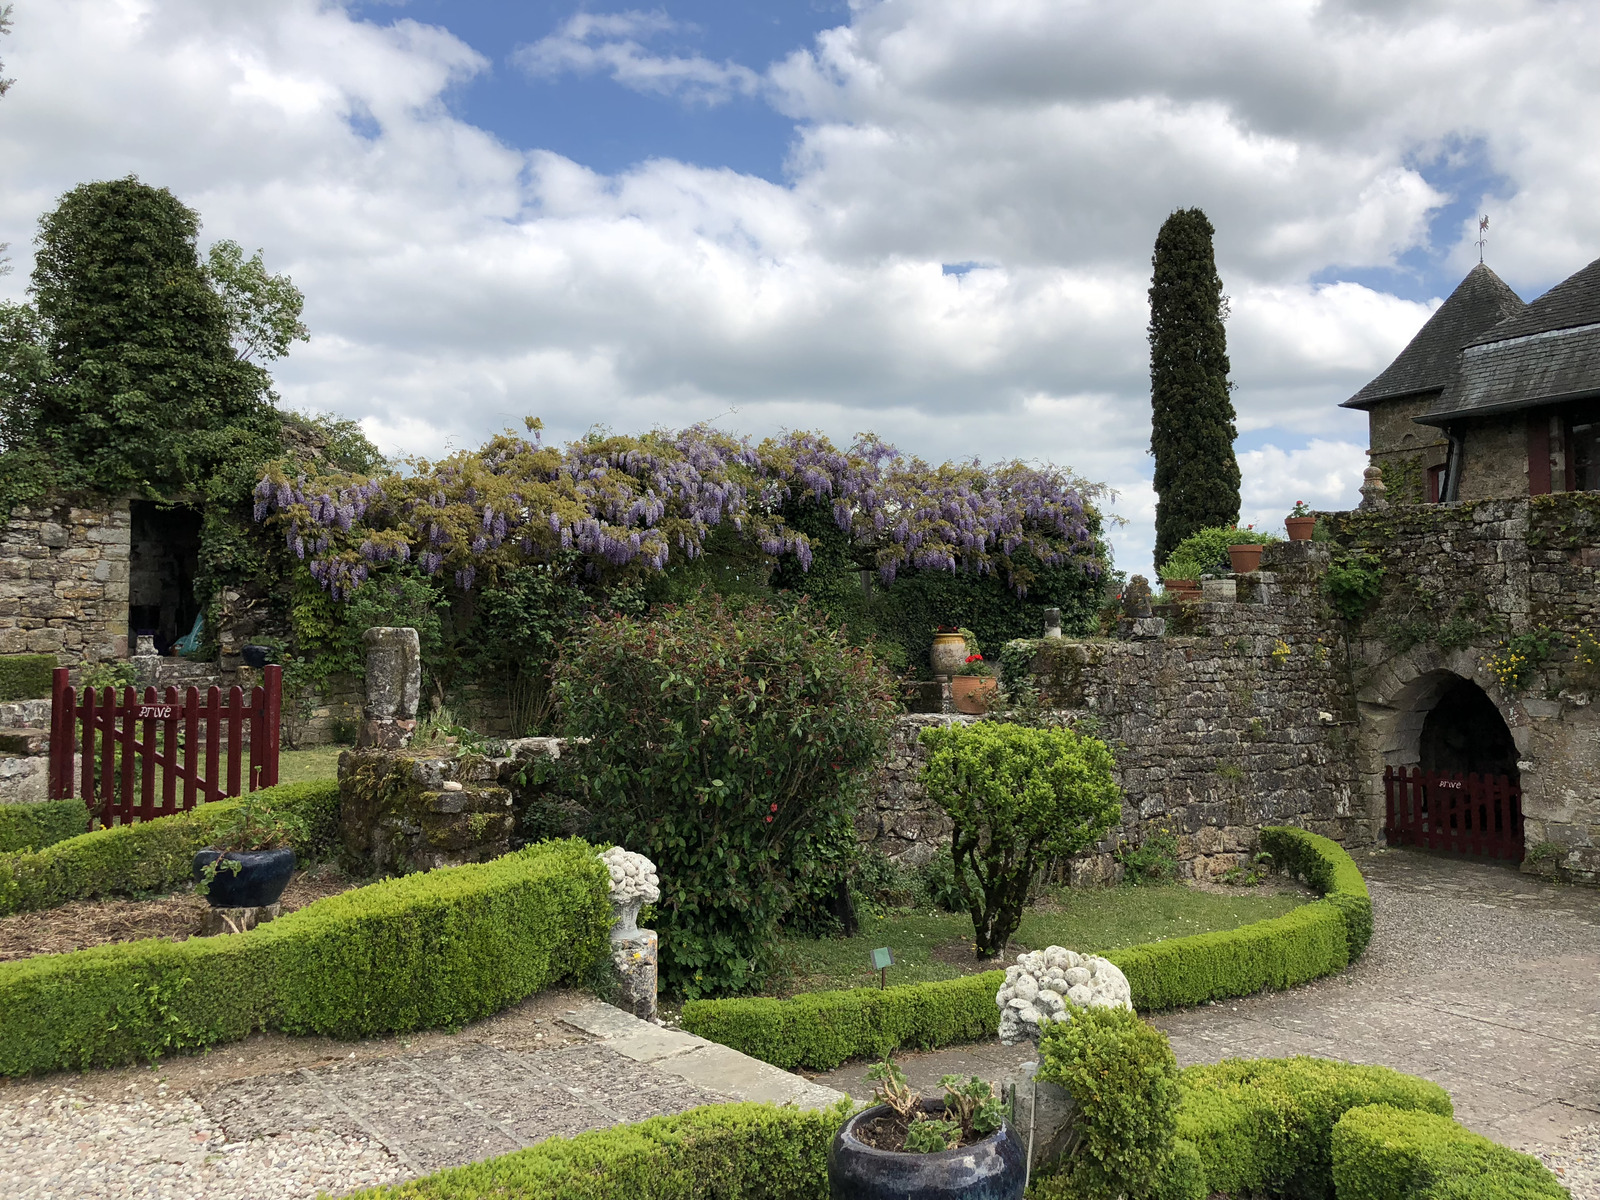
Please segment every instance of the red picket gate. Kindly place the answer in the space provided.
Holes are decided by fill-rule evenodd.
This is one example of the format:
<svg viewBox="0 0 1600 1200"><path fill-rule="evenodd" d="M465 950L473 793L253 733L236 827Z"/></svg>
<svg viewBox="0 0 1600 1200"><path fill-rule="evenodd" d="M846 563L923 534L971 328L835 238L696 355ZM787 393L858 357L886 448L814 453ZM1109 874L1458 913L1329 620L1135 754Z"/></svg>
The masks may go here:
<svg viewBox="0 0 1600 1200"><path fill-rule="evenodd" d="M1385 837L1389 845L1410 845L1520 862L1525 854L1520 786L1507 776L1424 771L1419 768L1387 767L1384 773L1386 801Z"/></svg>
<svg viewBox="0 0 1600 1200"><path fill-rule="evenodd" d="M220 688L212 685L202 699L198 689L169 686L159 701L154 687L146 687L141 699L134 688L75 691L64 667L54 672L50 753L49 793L51 800L79 796L104 826L164 816L193 808L197 802L216 800L276 784L278 776L282 668L273 664L263 670L263 685L252 688L247 700L240 686L229 688L225 701ZM160 797L155 793L160 773Z"/></svg>

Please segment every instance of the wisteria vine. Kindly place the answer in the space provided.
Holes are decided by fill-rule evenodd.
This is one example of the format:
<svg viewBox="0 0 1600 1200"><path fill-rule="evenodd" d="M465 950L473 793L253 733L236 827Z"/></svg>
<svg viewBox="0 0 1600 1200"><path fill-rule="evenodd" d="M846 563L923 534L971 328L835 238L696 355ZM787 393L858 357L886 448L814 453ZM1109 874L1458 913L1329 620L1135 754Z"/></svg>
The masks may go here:
<svg viewBox="0 0 1600 1200"><path fill-rule="evenodd" d="M1033 565L1074 564L1091 575L1101 568L1094 504L1104 490L1056 469L1014 461L985 467L977 461L932 467L867 434L843 451L817 433L795 432L757 444L698 425L676 433L592 437L558 448L543 444L538 421L529 420L527 437L508 432L434 464L420 458L379 479L331 472L310 477L291 462L270 465L255 490L255 520L280 525L289 548L336 600L348 596L381 564L414 560L430 577L450 572L458 588L471 589L481 574L521 561L547 561L565 550L578 552L588 572L664 570L675 552L691 560L702 553L709 531L726 522L772 558L793 554L804 571L812 565L811 541L784 521L785 507L805 499L829 506L836 525L853 536L887 585L904 569L1000 574L1019 595L1026 593Z"/></svg>

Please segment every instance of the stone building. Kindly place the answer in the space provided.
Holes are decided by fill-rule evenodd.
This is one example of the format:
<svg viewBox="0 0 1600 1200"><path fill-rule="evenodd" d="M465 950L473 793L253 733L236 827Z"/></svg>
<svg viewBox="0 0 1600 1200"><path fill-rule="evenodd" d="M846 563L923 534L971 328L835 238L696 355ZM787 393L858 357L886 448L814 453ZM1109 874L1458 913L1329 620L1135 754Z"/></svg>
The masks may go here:
<svg viewBox="0 0 1600 1200"><path fill-rule="evenodd" d="M1600 263L1599 259L1527 305L1484 264L1474 268L1389 367L1343 404L1368 412L1372 461L1382 469L1391 497L1405 503L1468 500L1600 490Z"/></svg>

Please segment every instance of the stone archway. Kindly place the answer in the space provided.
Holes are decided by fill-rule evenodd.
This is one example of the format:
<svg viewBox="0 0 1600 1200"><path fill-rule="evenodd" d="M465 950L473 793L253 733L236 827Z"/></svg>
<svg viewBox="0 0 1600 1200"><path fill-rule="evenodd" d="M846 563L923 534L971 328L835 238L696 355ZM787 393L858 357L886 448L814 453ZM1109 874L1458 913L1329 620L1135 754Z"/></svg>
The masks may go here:
<svg viewBox="0 0 1600 1200"><path fill-rule="evenodd" d="M1504 702L1495 683L1480 667L1482 652L1474 648L1446 651L1424 644L1380 664L1357 691L1359 788L1372 841L1381 841L1385 809L1384 768L1424 765L1432 769L1503 773L1519 779L1529 733L1522 712Z"/></svg>

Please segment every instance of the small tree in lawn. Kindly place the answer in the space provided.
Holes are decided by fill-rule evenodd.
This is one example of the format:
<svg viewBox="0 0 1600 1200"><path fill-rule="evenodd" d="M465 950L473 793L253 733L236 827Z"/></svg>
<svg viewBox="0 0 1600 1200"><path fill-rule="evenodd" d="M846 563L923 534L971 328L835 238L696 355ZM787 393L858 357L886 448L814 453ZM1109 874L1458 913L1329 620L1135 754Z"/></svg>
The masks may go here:
<svg viewBox="0 0 1600 1200"><path fill-rule="evenodd" d="M992 957L1001 951L1019 926L1031 879L1043 860L1088 849L1111 828L1120 815L1119 791L1112 777L1114 759L1103 742L1067 729L1040 729L994 721L924 730L921 736L930 753L922 775L928 794L953 821L951 848L957 883L974 924L978 957Z"/></svg>

